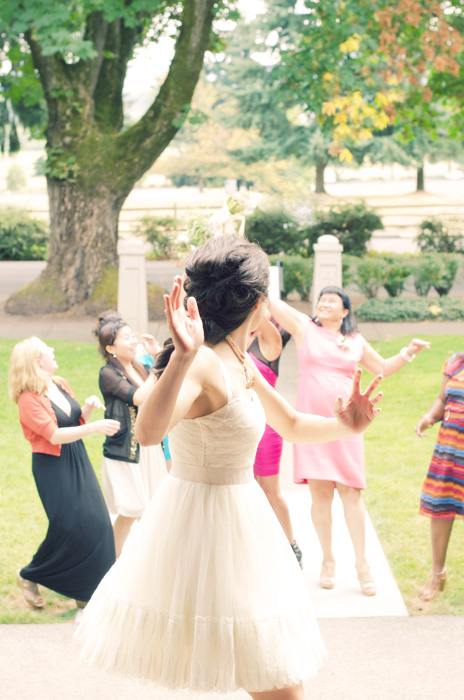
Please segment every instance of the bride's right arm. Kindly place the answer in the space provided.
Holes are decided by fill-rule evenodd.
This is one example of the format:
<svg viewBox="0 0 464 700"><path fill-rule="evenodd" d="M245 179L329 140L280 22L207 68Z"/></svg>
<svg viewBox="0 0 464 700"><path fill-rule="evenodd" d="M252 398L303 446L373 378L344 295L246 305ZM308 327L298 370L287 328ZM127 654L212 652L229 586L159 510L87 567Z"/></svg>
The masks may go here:
<svg viewBox="0 0 464 700"><path fill-rule="evenodd" d="M135 431L138 442L142 445L158 444L175 424L183 418L203 390L202 373L202 358L196 358L204 340L203 329L196 302L192 297L188 299L188 316L181 302L181 291L182 279L176 276L171 294L165 295L166 317L175 348L163 373L151 390L139 409L135 427Z"/></svg>

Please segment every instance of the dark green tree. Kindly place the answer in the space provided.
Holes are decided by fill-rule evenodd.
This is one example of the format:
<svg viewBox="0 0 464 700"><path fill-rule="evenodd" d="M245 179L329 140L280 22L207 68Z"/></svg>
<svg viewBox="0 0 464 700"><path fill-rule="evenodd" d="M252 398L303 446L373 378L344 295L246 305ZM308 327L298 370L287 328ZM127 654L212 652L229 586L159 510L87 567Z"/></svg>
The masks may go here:
<svg viewBox="0 0 464 700"><path fill-rule="evenodd" d="M47 266L41 277L21 293L22 309L28 301L31 310L66 309L82 304L91 296L105 269L117 265L118 216L123 204L134 185L159 157L185 120L202 66L205 51L215 46L213 23L218 16L233 16L233 2L209 0L183 0L177 3L164 0L83 0L79 3L57 0L41 3L24 3L19 0L0 0L0 31L3 37L3 58L12 65L4 85L4 94L18 104L20 97L34 93L45 101L47 112L45 134L47 142L46 174L49 197L50 225L50 254ZM175 52L168 72L155 100L137 123L123 130L123 89L127 66L136 47L147 41L156 41L167 32L175 37ZM17 298L14 294L7 302L8 310L15 312Z"/></svg>

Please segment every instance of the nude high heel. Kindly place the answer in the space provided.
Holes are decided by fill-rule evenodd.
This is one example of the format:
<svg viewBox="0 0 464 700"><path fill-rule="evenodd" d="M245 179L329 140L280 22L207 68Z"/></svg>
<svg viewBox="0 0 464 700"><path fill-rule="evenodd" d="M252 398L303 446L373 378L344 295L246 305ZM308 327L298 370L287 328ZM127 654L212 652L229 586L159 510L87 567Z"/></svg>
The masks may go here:
<svg viewBox="0 0 464 700"><path fill-rule="evenodd" d="M423 600L428 602L434 599L438 594L444 590L447 574L445 569L443 569L442 572L437 573L433 572L430 578L427 582L423 588L421 593L419 597Z"/></svg>
<svg viewBox="0 0 464 700"><path fill-rule="evenodd" d="M333 589L335 585L335 562L323 562L321 571L320 576L320 586L325 589Z"/></svg>

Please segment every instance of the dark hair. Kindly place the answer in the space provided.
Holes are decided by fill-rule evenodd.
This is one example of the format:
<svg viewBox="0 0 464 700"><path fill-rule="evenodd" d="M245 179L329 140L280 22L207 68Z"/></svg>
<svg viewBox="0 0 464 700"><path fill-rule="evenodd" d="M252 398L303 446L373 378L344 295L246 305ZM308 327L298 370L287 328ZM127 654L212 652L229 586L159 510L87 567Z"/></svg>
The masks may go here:
<svg viewBox="0 0 464 700"><path fill-rule="evenodd" d="M115 341L117 334L120 329L129 326L122 318L118 311L110 310L101 313L98 317L97 323L93 330L93 334L97 337L99 345L99 352L104 358L107 364L113 366L133 384L133 379L128 375L126 370L120 361L115 357L111 356L106 349L106 345L113 345ZM132 367L137 371L141 378L145 381L149 374L146 368L136 361L132 361Z"/></svg>
<svg viewBox="0 0 464 700"><path fill-rule="evenodd" d="M344 335L349 335L357 331L357 327L355 318L352 312L350 299L345 290L336 286L326 286L319 293L318 299L320 299L323 294L336 294L341 298L344 308L349 312L343 320L340 331ZM319 325L321 325L316 316L313 321Z"/></svg>
<svg viewBox="0 0 464 700"><path fill-rule="evenodd" d="M269 262L266 254L258 245L238 236L223 236L210 239L202 246L196 249L186 261L184 287L186 294L185 305L188 297L195 297L204 328L205 340L213 345L217 344L244 322L259 299L268 297L269 275ZM173 349L172 341L167 341L162 351L158 354L155 364L155 373L158 377L167 364Z"/></svg>
<svg viewBox="0 0 464 700"><path fill-rule="evenodd" d="M128 325L122 318L118 311L108 310L99 314L96 324L92 332L97 338L99 346L98 347L100 353L108 363L109 358L109 354L105 347L108 345L113 345L118 331L122 328Z"/></svg>

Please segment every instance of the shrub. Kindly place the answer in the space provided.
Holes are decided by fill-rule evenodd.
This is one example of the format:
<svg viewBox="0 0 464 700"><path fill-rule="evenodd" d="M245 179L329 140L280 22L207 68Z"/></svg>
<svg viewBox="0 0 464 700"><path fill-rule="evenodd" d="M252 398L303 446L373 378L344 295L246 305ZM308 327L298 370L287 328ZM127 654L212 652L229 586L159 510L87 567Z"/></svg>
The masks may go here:
<svg viewBox="0 0 464 700"><path fill-rule="evenodd" d="M441 297L448 294L452 287L459 267L459 263L456 257L449 255L430 254L418 257L414 264L413 272L414 276L414 284L416 291L419 296L426 296L431 288L434 287Z"/></svg>
<svg viewBox="0 0 464 700"><path fill-rule="evenodd" d="M156 259L164 259L176 256L176 233L180 230L181 224L177 218L170 216L145 216L134 229L134 233L139 236L143 236L152 247L153 251L153 257Z"/></svg>
<svg viewBox="0 0 464 700"><path fill-rule="evenodd" d="M311 288L313 276L313 258L308 258L298 255L271 255L270 260L271 264L275 264L277 260L282 261L283 267L284 288L282 297L287 298L291 293L296 292L300 295L303 300L308 300Z"/></svg>
<svg viewBox="0 0 464 700"><path fill-rule="evenodd" d="M417 238L417 242L419 247L422 252L441 253L455 253L464 250L462 235L453 234L445 227L443 223L434 219L429 220L424 220L420 225L420 233Z"/></svg>
<svg viewBox="0 0 464 700"><path fill-rule="evenodd" d="M4 209L0 211L0 260L42 260L46 258L48 247L48 228L45 223L34 218L30 217L28 213L12 209Z"/></svg>
<svg viewBox="0 0 464 700"><path fill-rule="evenodd" d="M411 261L406 259L403 256L387 255L384 258L387 264L387 278L383 285L390 297L396 297L400 295L403 290L406 280L411 274L413 267Z"/></svg>
<svg viewBox="0 0 464 700"><path fill-rule="evenodd" d="M306 236L309 241L310 251L320 235L329 234L336 236L342 245L345 253L360 256L367 252L366 245L375 230L383 229L382 219L372 210L367 208L364 203L346 204L334 206L327 210L316 211L314 215L315 222L306 228Z"/></svg>
<svg viewBox="0 0 464 700"><path fill-rule="evenodd" d="M361 322L390 322L436 320L443 321L464 320L464 300L458 299L444 298L434 303L424 297L410 299L404 298L370 299L355 309L356 319Z"/></svg>
<svg viewBox="0 0 464 700"><path fill-rule="evenodd" d="M383 286L387 280L388 274L388 264L384 258L375 254L371 254L362 258L356 266L355 281L362 293L370 299L376 296L381 286Z"/></svg>
<svg viewBox="0 0 464 700"><path fill-rule="evenodd" d="M26 176L22 167L17 163L14 162L9 166L6 177L6 181L7 189L12 192L22 190L26 187L27 183Z"/></svg>
<svg viewBox="0 0 464 700"><path fill-rule="evenodd" d="M298 253L307 248L306 233L300 229L296 220L283 206L277 205L271 208L263 208L257 207L251 215L247 216L245 234L249 241L258 243L268 254L290 254Z"/></svg>
<svg viewBox="0 0 464 700"><path fill-rule="evenodd" d="M459 266L459 260L455 255L449 254L443 254L442 259L443 260L442 275L438 283L434 283L434 287L440 297L447 295L450 291L453 285Z"/></svg>

